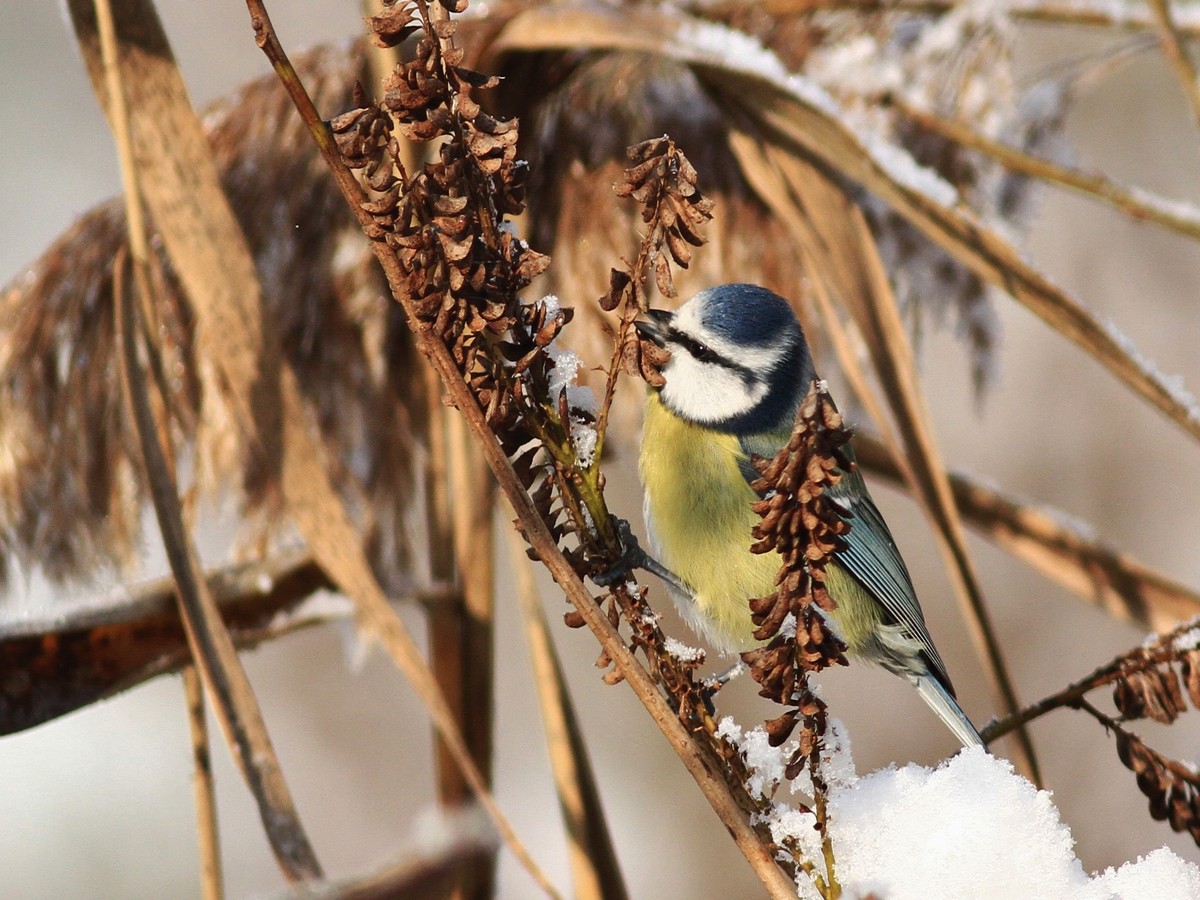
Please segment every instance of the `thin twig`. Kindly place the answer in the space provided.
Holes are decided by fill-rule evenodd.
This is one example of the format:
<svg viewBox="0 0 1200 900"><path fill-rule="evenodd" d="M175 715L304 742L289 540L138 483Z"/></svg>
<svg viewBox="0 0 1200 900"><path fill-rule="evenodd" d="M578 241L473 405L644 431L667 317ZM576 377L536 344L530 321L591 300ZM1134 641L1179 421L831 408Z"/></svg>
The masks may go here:
<svg viewBox="0 0 1200 900"><path fill-rule="evenodd" d="M1197 619L1184 623L1162 635L1150 647L1141 647L1117 657L1101 666L1085 677L1011 715L990 722L980 731L985 742L989 742L1056 709L1079 706L1079 701L1089 692L1140 671L1153 668L1175 657L1174 641L1198 628Z"/></svg>
<svg viewBox="0 0 1200 900"><path fill-rule="evenodd" d="M1109 731L1135 740L1142 743L1140 738L1126 728L1120 720L1106 714L1084 698L1077 702L1078 707L1089 714ZM1158 763L1177 778L1200 789L1200 776L1195 769L1176 760L1167 758L1155 753Z"/></svg>
<svg viewBox="0 0 1200 900"><path fill-rule="evenodd" d="M194 665L189 664L181 671L191 739L193 766L193 790L197 817L202 900L220 900L224 896L221 859L213 777L206 711L201 679Z"/></svg>
<svg viewBox="0 0 1200 900"><path fill-rule="evenodd" d="M1200 84L1197 80L1197 73L1189 55L1182 36L1173 19L1168 0L1148 0L1157 24L1160 42L1191 106L1194 117L1200 124Z"/></svg>
<svg viewBox="0 0 1200 900"><path fill-rule="evenodd" d="M444 343L414 315L398 257L385 242L377 240L370 243L394 295L405 309L419 349L437 370L451 401L464 416L501 488L517 514L527 540L595 635L623 678L630 684L691 774L741 850L773 897L795 897L795 886L776 863L773 852L749 824L746 815L720 775L721 763L684 728L644 668L639 664L614 626L610 623L562 553L522 485ZM325 122L321 119L287 59L260 0L247 0L258 43L275 68L323 155L338 186L361 225L369 232L374 231L374 222L362 206L366 196L351 171L345 166Z"/></svg>

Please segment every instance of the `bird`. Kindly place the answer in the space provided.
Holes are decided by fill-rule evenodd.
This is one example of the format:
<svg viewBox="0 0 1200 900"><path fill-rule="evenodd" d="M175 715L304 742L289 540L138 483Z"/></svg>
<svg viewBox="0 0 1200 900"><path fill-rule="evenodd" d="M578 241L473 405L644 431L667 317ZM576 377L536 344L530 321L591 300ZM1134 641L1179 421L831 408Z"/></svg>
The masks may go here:
<svg viewBox="0 0 1200 900"><path fill-rule="evenodd" d="M661 369L662 385L648 385L638 467L644 493L644 515L650 546L650 571L665 577L668 591L691 628L724 653L756 647L748 600L773 594L780 562L775 553L752 554L752 529L760 518L751 506L760 498L750 485L758 476L750 457L773 457L787 444L799 408L816 376L807 340L790 302L772 291L754 284L725 284L700 291L675 310L650 309L634 323L639 335L670 352ZM828 492L850 524L845 547L836 551L826 569L826 587L837 607L827 614L852 655L907 679L964 746L985 746L981 737L958 703L947 670L932 640L903 558L853 459L852 443L846 447L851 466Z"/></svg>

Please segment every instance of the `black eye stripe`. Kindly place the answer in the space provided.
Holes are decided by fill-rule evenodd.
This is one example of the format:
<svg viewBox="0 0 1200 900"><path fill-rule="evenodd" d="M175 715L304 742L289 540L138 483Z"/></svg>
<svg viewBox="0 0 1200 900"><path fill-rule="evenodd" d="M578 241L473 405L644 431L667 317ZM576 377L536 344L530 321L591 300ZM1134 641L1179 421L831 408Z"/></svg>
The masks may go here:
<svg viewBox="0 0 1200 900"><path fill-rule="evenodd" d="M730 370L738 375L748 387L753 384L759 379L750 368L737 363L720 354L688 334L673 327L669 331L668 339L681 346L698 361L717 365Z"/></svg>

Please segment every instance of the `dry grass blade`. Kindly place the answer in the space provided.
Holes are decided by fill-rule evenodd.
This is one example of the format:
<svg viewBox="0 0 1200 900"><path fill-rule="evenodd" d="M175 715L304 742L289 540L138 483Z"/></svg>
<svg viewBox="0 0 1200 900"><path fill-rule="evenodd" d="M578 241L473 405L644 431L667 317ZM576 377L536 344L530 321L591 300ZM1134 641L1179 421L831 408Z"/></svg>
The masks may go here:
<svg viewBox="0 0 1200 900"><path fill-rule="evenodd" d="M468 747L486 783L491 786L494 727L495 666L494 661L494 511L495 499L494 480L465 432L460 416L448 416L450 457L450 485L453 498L453 546L457 579L461 587L461 606L455 609L457 624L453 634L457 650L449 656L459 669L453 676L459 687L457 699L460 725ZM459 891L463 897L489 898L494 894L495 856L478 858L475 866L469 867ZM460 796L441 798L450 806L466 801L468 786L464 785ZM437 647L431 646L431 653L437 659ZM438 659L438 665L445 668L445 661Z"/></svg>
<svg viewBox="0 0 1200 900"><path fill-rule="evenodd" d="M1200 216L1182 204L1141 190L1128 188L1105 177L1084 172L1027 154L1015 148L980 134L964 122L952 120L893 98L892 103L914 122L963 146L972 148L993 157L1010 170L1074 190L1085 196L1107 204L1136 220L1150 222L1193 239L1200 239Z"/></svg>
<svg viewBox="0 0 1200 900"><path fill-rule="evenodd" d="M610 14L581 7L555 7L554 11L531 10L515 16L495 41L495 49L634 49L657 53L690 64L712 90L757 122L763 139L797 156L808 157L844 175L881 198L933 242L985 282L1003 288L1062 335L1084 349L1115 376L1194 437L1200 440L1200 415L1192 398L1173 388L1160 375L1142 363L1127 339L1100 321L1028 263L1012 245L958 203L943 204L926 192L930 174L882 156L889 148L871 149L839 119L830 99L804 82L790 82L778 60L753 59L740 70L731 57L713 52L713 26L641 10ZM950 187L940 182L939 193Z"/></svg>
<svg viewBox="0 0 1200 900"><path fill-rule="evenodd" d="M203 900L221 900L224 894L212 764L202 681L193 664L183 668L182 678L187 709L193 761L193 792L197 815L201 892Z"/></svg>
<svg viewBox="0 0 1200 900"><path fill-rule="evenodd" d="M262 377L279 363L263 330L261 292L246 241L225 197L200 121L192 108L164 31L150 0L119 0L114 7L122 49L120 59L123 78L129 92L132 146L145 202L181 284L196 309L196 341L201 355L220 373L220 378L204 380L203 417L208 417L212 428L218 427L212 417L232 412L242 439L260 464L277 455L278 403L271 397L272 379ZM95 26L87 0L70 0L68 5L89 72L103 106L111 102L100 75L101 65L95 42Z"/></svg>
<svg viewBox="0 0 1200 900"><path fill-rule="evenodd" d="M121 376L128 410L135 423L144 468L163 541L179 593L180 610L192 655L209 691L232 752L257 803L264 829L279 866L290 882L320 878L321 869L299 819L252 690L211 593L199 575L199 560L186 529L173 474L174 466L161 442L145 374L138 360L134 306L118 265L118 286L114 287L115 320L120 343ZM115 19L107 0L95 0L96 22L110 121L116 140L125 188L133 272L142 310L153 309L153 294L150 285L148 244L141 208L140 170L135 160ZM211 821L202 823L202 832L212 837Z"/></svg>
<svg viewBox="0 0 1200 900"><path fill-rule="evenodd" d="M817 280L825 283L823 289L854 318L864 337L893 416L898 424L916 493L933 524L980 657L1000 707L1010 715L1020 707L985 606L974 568L966 551L965 540L917 382L907 337L872 237L859 210L826 175L808 163L757 139L757 135L734 129L730 143L752 185L794 233ZM1017 751L1021 768L1036 782L1038 778L1036 760L1028 736L1022 732Z"/></svg>
<svg viewBox="0 0 1200 900"><path fill-rule="evenodd" d="M169 461L159 439L145 376L138 361L133 306L129 291L116 290L117 320L122 347L122 375L129 405L141 443L143 462L164 544L177 585L181 614L193 656L202 673L232 752L256 800L267 837L283 871L291 882L321 877L320 867L305 835L281 771L251 687L215 603L200 575L199 561L183 523L183 516ZM148 278L140 277L139 290L147 290ZM136 185L130 185L130 196L137 196Z"/></svg>
<svg viewBox="0 0 1200 900"><path fill-rule="evenodd" d="M179 670L191 658L177 604L174 580L167 577L107 596L97 611L61 622L29 622L24 629L13 629L0 644L0 670L23 673L22 677L4 679L0 689L0 736L31 728L163 674ZM317 566L304 554L292 555L203 573L237 648L245 649L305 627L347 617L353 612L349 602L303 603L313 593L333 586Z"/></svg>
<svg viewBox="0 0 1200 900"><path fill-rule="evenodd" d="M1095 540L1082 529L1064 522L1062 517L1020 502L963 475L950 472L950 483L957 507L966 522L1045 575L1090 602L1144 630L1163 631L1200 614L1200 594ZM883 444L865 433L855 437L858 460L864 468L900 485L904 477Z"/></svg>
<svg viewBox="0 0 1200 900"><path fill-rule="evenodd" d="M455 582L454 539L449 470L448 425L449 411L440 405L440 391L434 382L427 385L430 411L428 443L429 451L425 461L424 488L429 572L434 582L453 586L449 603L428 612L426 623L431 668L466 737L465 725L466 711L463 699L465 642L463 638L465 613L462 589ZM461 801L471 790L445 742L435 735L435 761L438 797L443 805L450 806Z"/></svg>
<svg viewBox="0 0 1200 900"><path fill-rule="evenodd" d="M524 544L515 530L508 530L510 553L541 714L561 813L566 827L574 896L580 900L624 900L628 894L613 846L587 750L554 646Z"/></svg>
<svg viewBox="0 0 1200 900"><path fill-rule="evenodd" d="M1190 57L1182 34L1174 20L1168 0L1149 0L1149 5L1153 13L1162 46L1196 118L1200 124L1200 84L1197 80L1197 71Z"/></svg>

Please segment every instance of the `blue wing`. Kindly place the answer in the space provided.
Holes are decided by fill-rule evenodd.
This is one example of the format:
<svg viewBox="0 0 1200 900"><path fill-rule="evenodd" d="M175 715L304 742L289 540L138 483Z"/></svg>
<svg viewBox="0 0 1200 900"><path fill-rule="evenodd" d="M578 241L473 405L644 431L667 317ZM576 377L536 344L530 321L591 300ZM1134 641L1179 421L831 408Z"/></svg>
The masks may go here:
<svg viewBox="0 0 1200 900"><path fill-rule="evenodd" d="M953 697L953 689L944 664L930 636L908 572L890 531L856 468L844 473L842 480L830 490L830 495L842 508L851 526L847 536L847 547L835 554L835 559L878 601L884 612L885 623L900 625L908 637L917 643L930 672ZM743 451L765 455L760 438L751 446L742 441ZM758 476L747 460L741 470L748 483ZM853 462L853 451L847 446L848 455Z"/></svg>
<svg viewBox="0 0 1200 900"><path fill-rule="evenodd" d="M848 472L829 493L845 508L851 528L846 536L848 547L834 555L838 562L866 588L881 604L888 620L903 627L909 637L918 643L931 671L953 696L953 690L944 664L930 636L909 574L889 529L869 493L858 471Z"/></svg>

